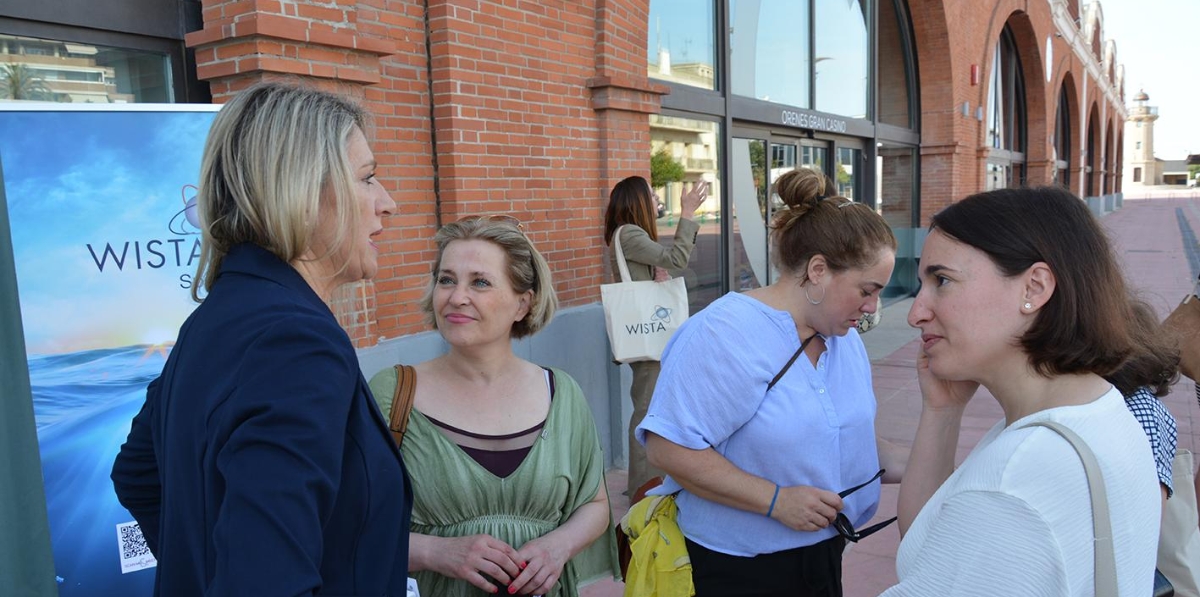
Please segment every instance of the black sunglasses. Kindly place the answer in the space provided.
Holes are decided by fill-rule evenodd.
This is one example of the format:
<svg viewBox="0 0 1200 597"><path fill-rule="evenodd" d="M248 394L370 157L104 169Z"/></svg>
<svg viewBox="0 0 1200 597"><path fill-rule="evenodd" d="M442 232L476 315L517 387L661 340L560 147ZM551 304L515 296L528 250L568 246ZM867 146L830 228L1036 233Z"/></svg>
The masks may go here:
<svg viewBox="0 0 1200 597"><path fill-rule="evenodd" d="M856 542L881 530L898 519L894 517L861 530L855 530L851 522L843 513L839 512L833 521L833 525L840 535L849 541ZM886 470L880 469L872 478L861 484L839 492L839 497L844 498L881 478Z"/></svg>

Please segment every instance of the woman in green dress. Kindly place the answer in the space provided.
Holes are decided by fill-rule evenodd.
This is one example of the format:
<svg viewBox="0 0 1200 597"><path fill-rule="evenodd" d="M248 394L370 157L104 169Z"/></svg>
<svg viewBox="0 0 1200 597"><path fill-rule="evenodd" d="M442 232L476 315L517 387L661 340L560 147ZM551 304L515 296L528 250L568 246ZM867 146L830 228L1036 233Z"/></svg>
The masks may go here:
<svg viewBox="0 0 1200 597"><path fill-rule="evenodd" d="M530 336L549 324L557 303L547 263L511 217L472 217L444 226L435 237L438 254L422 307L449 347L447 354L412 367L416 379L412 410L401 446L414 486L409 565L422 595L451 596L495 594L576 596L582 583L612 574L617 568L601 450L594 422L579 386L566 372L533 364L513 354L512 339ZM373 377L371 387L386 415L397 384L397 370L390 367Z"/></svg>

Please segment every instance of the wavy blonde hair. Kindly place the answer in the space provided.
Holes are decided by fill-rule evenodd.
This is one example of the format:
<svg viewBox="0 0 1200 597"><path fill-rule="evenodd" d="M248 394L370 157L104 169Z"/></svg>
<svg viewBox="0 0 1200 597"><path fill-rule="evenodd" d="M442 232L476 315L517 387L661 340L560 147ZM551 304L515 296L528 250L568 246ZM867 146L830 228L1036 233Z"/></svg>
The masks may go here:
<svg viewBox="0 0 1200 597"><path fill-rule="evenodd" d="M210 293L226 255L235 244L255 243L289 264L302 259L310 249L320 217L334 217L339 231L328 247L311 259L318 260L334 255L346 241L347 233L357 224L358 216L353 200L353 174L347 153L347 141L355 129L365 130L366 114L358 105L338 95L293 84L272 82L256 84L240 93L220 109L209 131L202 158L197 205L202 237L201 251L191 297L201 303L200 287ZM324 197L332 198L326 216L321 215Z"/></svg>
<svg viewBox="0 0 1200 597"><path fill-rule="evenodd" d="M508 280L516 293L534 291L528 312L523 319L514 323L511 330L511 338L521 338L535 334L549 324L557 309L558 302L547 261L523 232L513 224L480 217L464 219L444 226L436 233L434 240L438 253L432 269L429 285L419 304L431 324L437 329L436 319L434 315L433 296L445 248L453 241L468 240L482 240L492 243L502 250L506 257Z"/></svg>

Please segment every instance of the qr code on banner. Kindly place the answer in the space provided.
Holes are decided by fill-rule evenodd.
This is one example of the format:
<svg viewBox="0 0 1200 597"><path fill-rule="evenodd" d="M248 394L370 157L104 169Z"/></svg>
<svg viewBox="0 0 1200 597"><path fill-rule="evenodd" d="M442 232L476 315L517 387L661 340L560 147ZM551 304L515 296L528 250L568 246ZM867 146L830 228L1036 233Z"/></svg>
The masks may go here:
<svg viewBox="0 0 1200 597"><path fill-rule="evenodd" d="M116 525L122 574L155 567L157 563L148 546L137 522L133 521Z"/></svg>

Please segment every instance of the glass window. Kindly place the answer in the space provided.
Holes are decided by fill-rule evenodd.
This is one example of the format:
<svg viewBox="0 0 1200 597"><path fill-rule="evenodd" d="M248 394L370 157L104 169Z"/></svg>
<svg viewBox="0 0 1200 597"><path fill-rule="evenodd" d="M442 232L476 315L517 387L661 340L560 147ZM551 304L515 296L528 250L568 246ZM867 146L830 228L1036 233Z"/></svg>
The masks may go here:
<svg viewBox="0 0 1200 597"><path fill-rule="evenodd" d="M856 191L862 183L860 173L857 169L861 159L861 150L845 147L839 147L837 151L838 158L835 167L835 181L837 185L838 195L854 200L860 200L861 195Z"/></svg>
<svg viewBox="0 0 1200 597"><path fill-rule="evenodd" d="M988 162L988 180L985 181L985 191L994 191L998 188L1005 188L1012 187L1013 172L1013 168L1006 164L992 162Z"/></svg>
<svg viewBox="0 0 1200 597"><path fill-rule="evenodd" d="M1011 31L1006 25L997 43L991 66L988 98L987 145L992 148L988 161L985 185L987 189L1008 188L1023 184L1025 179L1024 156L1026 144L1026 111L1022 70Z"/></svg>
<svg viewBox="0 0 1200 597"><path fill-rule="evenodd" d="M1090 119L1087 133L1086 162L1086 176L1085 197L1092 197L1096 195L1098 168L1096 156L1100 153L1097 145L1095 132L1096 120L1096 114L1093 106L1092 114Z"/></svg>
<svg viewBox="0 0 1200 597"><path fill-rule="evenodd" d="M801 166L825 172L829 148L817 146L803 146L801 149Z"/></svg>
<svg viewBox="0 0 1200 597"><path fill-rule="evenodd" d="M731 279L734 290L745 291L763 286L768 275L766 230L769 216L767 194L772 180L769 174L766 140L756 139L734 138L733 143L733 168L731 177L733 266ZM773 155L776 146L771 146Z"/></svg>
<svg viewBox="0 0 1200 597"><path fill-rule="evenodd" d="M649 30L647 50L649 76L656 79L707 89L715 89L715 0L651 0L649 14Z"/></svg>
<svg viewBox="0 0 1200 597"><path fill-rule="evenodd" d="M0 101L20 101L24 100L87 103L172 102L169 61L165 54L7 35L0 35Z"/></svg>
<svg viewBox="0 0 1200 597"><path fill-rule="evenodd" d="M879 6L878 56L879 64L878 70L879 120L886 124L904 128L914 128L915 124L910 103L910 93L912 77L909 46L906 34L908 29L907 19L903 12L897 10L898 0L881 0Z"/></svg>
<svg viewBox="0 0 1200 597"><path fill-rule="evenodd" d="M665 205L664 214L658 221L658 236L664 243L673 239L680 212L680 200L685 186L704 179L712 184L708 197L696 212L696 221L701 225L689 263L683 271L671 272L676 276L682 275L686 279L691 313L696 313L722 294L721 268L722 264L721 216L723 199L718 168L720 129L719 123L672 116L650 115L651 155L662 152L671 158L674 166L665 169L659 180L652 172L652 184Z"/></svg>
<svg viewBox="0 0 1200 597"><path fill-rule="evenodd" d="M1142 168L1135 166L1133 174L1133 182L1141 182L1142 172Z"/></svg>
<svg viewBox="0 0 1200 597"><path fill-rule="evenodd" d="M808 0L730 0L730 70L732 94L806 108L810 107L809 17L810 9Z"/></svg>
<svg viewBox="0 0 1200 597"><path fill-rule="evenodd" d="M870 38L868 26L870 19L870 0L818 0L815 12L815 33L814 84L816 92L815 109L855 118L868 118L868 106Z"/></svg>
<svg viewBox="0 0 1200 597"><path fill-rule="evenodd" d="M1069 173L1071 158L1071 114L1069 98L1065 87L1060 93L1056 118L1054 143L1055 161L1054 182L1068 188L1070 187Z"/></svg>
<svg viewBox="0 0 1200 597"><path fill-rule="evenodd" d="M1006 26L994 51L992 62L988 111L989 115L988 143L990 147L1019 152L1025 152L1025 106L1022 70L1011 31Z"/></svg>
<svg viewBox="0 0 1200 597"><path fill-rule="evenodd" d="M895 267L891 280L883 292L884 298L912 295L918 288L917 263L919 256L915 244L919 223L917 219L919 199L917 181L919 155L915 147L880 142L876 158L875 192L879 200L880 212L894 232L898 243Z"/></svg>

